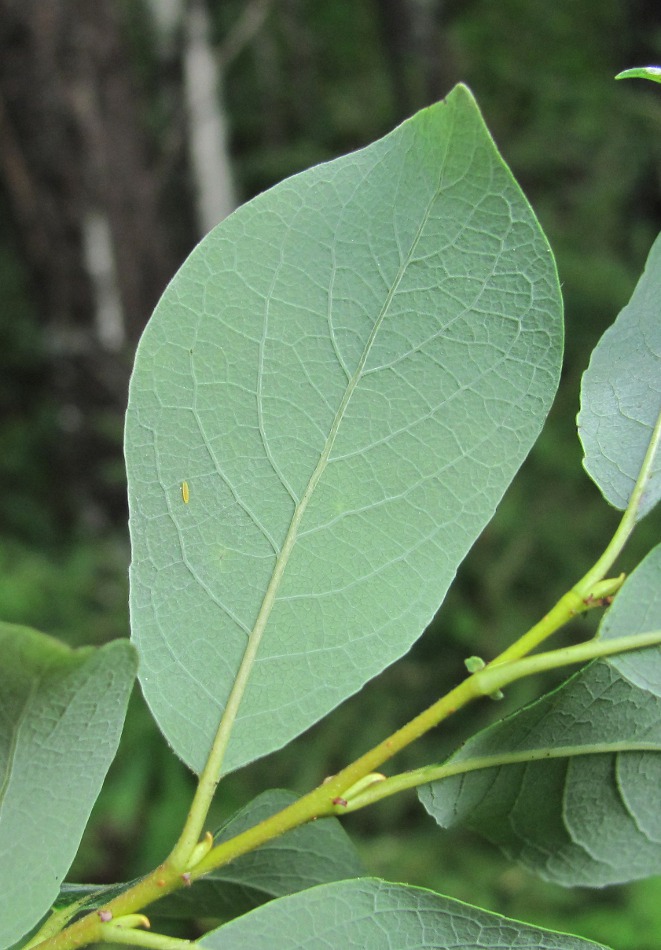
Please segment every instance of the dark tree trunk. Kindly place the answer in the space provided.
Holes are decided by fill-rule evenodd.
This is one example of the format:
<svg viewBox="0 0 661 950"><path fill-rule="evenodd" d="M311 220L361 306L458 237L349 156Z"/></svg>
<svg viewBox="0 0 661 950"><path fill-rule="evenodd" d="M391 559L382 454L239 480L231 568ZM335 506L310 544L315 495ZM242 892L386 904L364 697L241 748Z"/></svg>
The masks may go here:
<svg viewBox="0 0 661 950"><path fill-rule="evenodd" d="M450 45L447 40L447 25L448 15L443 0L377 0L382 35L389 63L389 70L393 93L393 101L397 119L402 120L419 108L430 104L445 95L456 80L457 69Z"/></svg>
<svg viewBox="0 0 661 950"><path fill-rule="evenodd" d="M123 409L132 351L146 320L178 261L160 206L160 187L145 130L145 122L114 0L0 0L0 172L18 236L31 275L49 353L50 379L46 381L56 405L61 429L53 475L73 487L70 496L88 520L105 519L124 504L121 484L114 492L102 483L100 464L116 455L118 446L99 433L98 419Z"/></svg>
<svg viewBox="0 0 661 950"><path fill-rule="evenodd" d="M410 87L410 69L411 34L412 26L408 0L377 0L382 35L389 66L389 75L392 87L394 111L397 122L401 121L410 115L415 108Z"/></svg>

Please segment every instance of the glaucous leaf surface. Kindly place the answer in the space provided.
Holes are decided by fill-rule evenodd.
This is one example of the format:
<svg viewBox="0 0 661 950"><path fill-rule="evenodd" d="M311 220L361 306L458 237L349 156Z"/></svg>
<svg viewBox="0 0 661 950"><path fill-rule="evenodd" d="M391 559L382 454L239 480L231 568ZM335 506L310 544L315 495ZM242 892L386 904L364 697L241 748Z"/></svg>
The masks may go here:
<svg viewBox="0 0 661 950"><path fill-rule="evenodd" d="M271 950L328 950L334 948L345 950L411 950L430 948L437 950L606 950L603 946L584 939L548 931L505 918L419 888L393 884L373 879L360 879L319 886L272 902L206 935L197 943L207 950Z"/></svg>
<svg viewBox="0 0 661 950"><path fill-rule="evenodd" d="M255 655L227 754L225 769L233 769L285 744L408 650L434 615L456 571L539 433L557 384L562 340L560 296L552 254L529 205L500 157L469 91L459 86L444 101L421 112L381 140L360 151L287 180L238 210L202 241L166 290L139 345L130 391L126 436L132 545L131 592L132 635L141 655L140 675L145 696L162 731L177 753L196 771L202 767L248 644Z"/></svg>
<svg viewBox="0 0 661 950"><path fill-rule="evenodd" d="M661 873L661 648L654 647L591 664L545 697L472 738L448 762L465 766L467 771L420 788L419 797L430 814L444 827L462 824L480 832L542 878L564 885L605 886ZM600 636L619 637L661 629L661 549L658 545L627 580L601 623Z"/></svg>
<svg viewBox="0 0 661 950"><path fill-rule="evenodd" d="M60 884L75 855L88 818L117 747L136 670L135 652L128 641L117 641L103 647L73 650L56 640L28 628L0 623L0 898L0 947L7 947L32 928L57 897Z"/></svg>
<svg viewBox="0 0 661 950"><path fill-rule="evenodd" d="M158 901L150 911L150 918L185 918L214 917L229 919L250 910L266 901L323 883L361 876L365 869L353 844L336 819L326 819L295 829L259 848L214 871L194 884L193 888L180 890ZM296 801L296 796L285 790L270 790L260 795L234 816L215 836L215 843L230 839ZM100 907L118 892L116 888L102 890L92 885L64 885L61 894L62 906L89 895L86 910Z"/></svg>
<svg viewBox="0 0 661 950"><path fill-rule="evenodd" d="M578 428L584 451L584 466L609 503L620 509L627 507L644 458L661 415L661 235L658 236L650 252L645 268L630 301L603 335L593 352L582 382ZM661 453L657 434L655 461L638 510L637 520L647 514L661 497Z"/></svg>

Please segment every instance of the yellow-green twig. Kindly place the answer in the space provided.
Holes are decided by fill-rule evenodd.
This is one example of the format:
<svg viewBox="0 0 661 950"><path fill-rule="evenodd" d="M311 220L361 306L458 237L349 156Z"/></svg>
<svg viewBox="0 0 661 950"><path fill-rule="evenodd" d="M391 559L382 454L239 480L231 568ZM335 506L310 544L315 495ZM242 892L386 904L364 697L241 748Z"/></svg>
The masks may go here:
<svg viewBox="0 0 661 950"><path fill-rule="evenodd" d="M402 776L371 783L349 802L344 795L367 776L421 736L474 700L496 692L516 679L544 670L660 642L661 636L658 632L610 641L594 641L534 656L528 656L532 650L575 616L593 606L596 600L612 595L622 583L623 576L604 582L604 577L623 548L635 525L642 495L649 479L661 439L661 418L660 414L627 509L609 545L590 571L531 629L483 669L474 673L419 715L337 774L287 808L234 838L209 849L207 843L198 843L218 779L222 759L236 709L224 719L214 750L201 775L200 782L185 828L169 858L157 869L108 903L106 909L115 917L133 913L287 831L320 817L339 814L358 807L364 795L373 801L406 787ZM61 930L64 917L55 918L50 928L48 922L26 947L44 950L72 950L104 939L98 911ZM143 945L165 950L165 943L152 943L157 936L136 930ZM427 772L423 769L402 775L416 776ZM235 704L237 708L242 690L238 690ZM171 941L172 948L186 942Z"/></svg>

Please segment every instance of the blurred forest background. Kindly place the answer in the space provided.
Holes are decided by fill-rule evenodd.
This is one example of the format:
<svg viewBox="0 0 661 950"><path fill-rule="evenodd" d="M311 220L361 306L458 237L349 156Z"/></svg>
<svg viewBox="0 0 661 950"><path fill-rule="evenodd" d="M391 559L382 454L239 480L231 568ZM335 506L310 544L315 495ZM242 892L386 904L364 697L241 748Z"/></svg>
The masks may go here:
<svg viewBox="0 0 661 950"><path fill-rule="evenodd" d="M661 224L661 89L649 83L611 81L624 67L661 63L661 5L653 0L254 0L0 0L0 474L0 618L31 625L78 645L127 635L127 518L121 441L128 379L136 341L166 283L201 236L238 204L290 174L368 143L463 80L473 89L493 136L536 210L557 257L566 304L567 354L562 388L543 436L464 566L437 619L413 652L290 748L228 779L218 806L218 820L268 786L306 790L427 705L462 675L465 655L491 656L527 628L595 561L618 521L583 472L575 425L580 379L594 344L629 296ZM439 833L411 796L401 796L347 820L372 873L427 886L500 912L600 940L621 950L657 950L661 944L661 879L595 892L548 887L503 860L493 849L472 836ZM190 798L192 779L168 751L137 695L120 751L72 874L75 880L122 880L156 865L173 842ZM524 684L500 704L477 708L403 756L402 767L440 759L476 727L532 697L534 684ZM643 523L622 564L631 565L659 538L659 513Z"/></svg>

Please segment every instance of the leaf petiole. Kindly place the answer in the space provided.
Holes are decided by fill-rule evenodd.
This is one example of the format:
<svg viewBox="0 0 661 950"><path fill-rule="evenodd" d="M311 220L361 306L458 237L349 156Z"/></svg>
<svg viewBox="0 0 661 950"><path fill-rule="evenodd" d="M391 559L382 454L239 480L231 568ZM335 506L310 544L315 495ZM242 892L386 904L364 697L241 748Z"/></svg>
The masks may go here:
<svg viewBox="0 0 661 950"><path fill-rule="evenodd" d="M590 569L554 606L546 615L525 634L498 656L489 666L504 664L524 657L577 615L596 605L604 596L613 596L624 581L624 574L607 582L604 578L622 551L636 524L640 505L653 470L661 444L661 412L657 419L637 478L626 509L606 549Z"/></svg>

